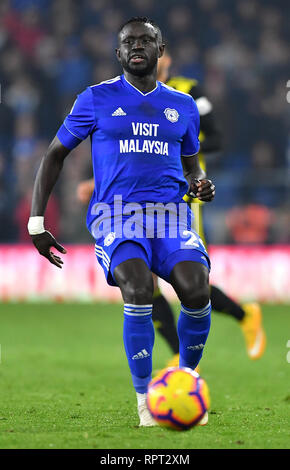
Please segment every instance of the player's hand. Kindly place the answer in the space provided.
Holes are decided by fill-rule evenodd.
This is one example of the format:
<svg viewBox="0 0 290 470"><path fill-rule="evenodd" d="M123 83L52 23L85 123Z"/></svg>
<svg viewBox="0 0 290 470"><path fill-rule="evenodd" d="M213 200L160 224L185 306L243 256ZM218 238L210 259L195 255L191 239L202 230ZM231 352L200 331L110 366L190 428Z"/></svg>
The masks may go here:
<svg viewBox="0 0 290 470"><path fill-rule="evenodd" d="M66 254L66 250L59 244L50 232L46 231L42 233L37 235L31 235L32 241L34 245L37 249L40 254L46 258L53 264L60 268L62 268L63 261L60 257L53 253L50 249L53 247L57 249L60 253Z"/></svg>
<svg viewBox="0 0 290 470"><path fill-rule="evenodd" d="M90 200L92 196L94 189L94 184L93 180L89 180L83 181L77 185L77 199L83 204L87 204Z"/></svg>
<svg viewBox="0 0 290 470"><path fill-rule="evenodd" d="M199 179L193 179L190 186L190 190L189 195L198 199L205 202L209 202L213 200L215 195L215 186L212 182L211 180L205 179L197 180Z"/></svg>

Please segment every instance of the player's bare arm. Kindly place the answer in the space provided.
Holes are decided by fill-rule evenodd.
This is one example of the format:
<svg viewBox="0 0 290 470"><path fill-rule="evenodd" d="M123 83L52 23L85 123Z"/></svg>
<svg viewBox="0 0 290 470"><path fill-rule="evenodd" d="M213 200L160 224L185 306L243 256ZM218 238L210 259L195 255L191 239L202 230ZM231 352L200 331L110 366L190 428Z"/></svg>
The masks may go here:
<svg viewBox="0 0 290 470"><path fill-rule="evenodd" d="M51 233L44 229L43 219L46 207L49 197L62 169L64 160L70 151L65 147L61 143L57 137L55 137L48 148L46 153L41 162L39 169L37 173L33 191L31 213L28 225L28 229L33 243L41 255L47 258L53 264L61 269L63 262L60 257L54 254L51 250L52 246L65 255L66 250L58 243Z"/></svg>
<svg viewBox="0 0 290 470"><path fill-rule="evenodd" d="M215 186L211 180L205 178L206 174L201 168L199 164L198 155L193 155L189 157L182 157L182 163L183 167L184 175L189 184L189 194L191 197L195 197L202 201L207 202L212 201L215 195Z"/></svg>

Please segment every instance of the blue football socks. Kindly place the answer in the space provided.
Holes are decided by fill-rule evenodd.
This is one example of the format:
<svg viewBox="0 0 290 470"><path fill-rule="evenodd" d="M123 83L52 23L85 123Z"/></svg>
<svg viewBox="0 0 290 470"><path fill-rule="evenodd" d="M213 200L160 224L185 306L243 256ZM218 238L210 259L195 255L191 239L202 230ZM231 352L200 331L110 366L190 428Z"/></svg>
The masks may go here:
<svg viewBox="0 0 290 470"><path fill-rule="evenodd" d="M152 353L154 342L154 328L152 320L152 304L145 305L124 304L124 316L123 339L126 353L132 377L134 387L137 393L147 393L147 387L151 379L152 369Z"/></svg>
<svg viewBox="0 0 290 470"><path fill-rule="evenodd" d="M181 305L181 312L178 321L177 327L180 345L179 346L180 357L179 362L179 367L187 367L194 369L198 364L202 356L203 350L209 333L211 320L211 304L210 301L204 308L198 309L192 309Z"/></svg>

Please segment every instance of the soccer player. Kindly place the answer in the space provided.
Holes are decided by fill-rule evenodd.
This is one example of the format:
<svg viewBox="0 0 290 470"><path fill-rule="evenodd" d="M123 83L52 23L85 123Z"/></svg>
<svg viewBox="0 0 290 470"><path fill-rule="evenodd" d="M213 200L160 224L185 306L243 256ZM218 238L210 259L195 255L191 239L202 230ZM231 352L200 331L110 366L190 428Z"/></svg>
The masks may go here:
<svg viewBox="0 0 290 470"><path fill-rule="evenodd" d="M57 180L66 157L81 141L90 135L94 176L94 192L87 212L87 225L96 241L95 248L97 259L103 268L108 284L119 286L124 302L124 318L123 339L128 362L137 396L137 405L141 426L155 426L146 405L146 393L152 372L152 355L154 340L154 329L152 319L153 282L151 272L171 283L181 302L181 308L178 324L180 366L195 369L199 362L209 333L211 307L208 282L210 263L208 255L200 237L191 228L192 213L186 204L182 203L182 196L189 191L202 201L211 201L215 194L215 187L209 179L195 180L200 171L197 155L199 148L199 116L197 108L191 96L175 90L157 81L157 61L165 51L160 28L145 17L128 20L119 31L116 55L123 69L123 75L90 87L80 94L49 147L42 161L35 180L28 230L37 251L60 269L64 261L50 249L55 248L62 253L67 252L44 227L44 213L49 196ZM164 225L158 225L163 204L166 208ZM157 211L153 210L158 202L160 207ZM183 174L183 168L188 179Z"/></svg>
<svg viewBox="0 0 290 470"><path fill-rule="evenodd" d="M206 155L212 152L219 152L221 148L221 137L216 125L211 103L204 93L197 80L179 76L170 77L169 72L172 60L167 48L158 61L158 72L157 77L159 81L163 82L177 90L191 95L195 101L200 115L200 150L198 155L200 166L200 173L195 176L203 179L206 174ZM246 348L249 358L253 360L258 359L263 355L266 344L266 338L262 323L262 313L258 303L247 303L241 306L218 287L210 285L210 298L213 311L227 314L237 320L245 339ZM157 276L153 275L154 286L152 318L155 326L168 344L173 353L173 357L168 361L167 366L177 366L179 361L179 342L175 324L174 314L168 302L159 289ZM191 207L194 214L194 227L202 239L206 247L206 242L203 227L202 201L198 199L193 199ZM94 179L90 179L80 183L77 189L78 199L85 204L89 202L94 190ZM187 195L184 199L189 200Z"/></svg>

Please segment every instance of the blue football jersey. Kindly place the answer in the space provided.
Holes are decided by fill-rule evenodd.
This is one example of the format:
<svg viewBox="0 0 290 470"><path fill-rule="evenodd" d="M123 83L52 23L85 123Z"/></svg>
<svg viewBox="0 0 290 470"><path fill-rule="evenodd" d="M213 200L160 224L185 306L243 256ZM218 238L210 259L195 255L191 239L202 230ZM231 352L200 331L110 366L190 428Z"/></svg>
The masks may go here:
<svg viewBox="0 0 290 470"><path fill-rule="evenodd" d="M147 94L136 89L123 75L89 87L77 97L70 113L65 119L57 134L62 144L69 149L73 149L83 140L90 136L95 188L88 210L87 223L89 227L95 217L92 213L92 207L99 201L113 206L115 195L121 196L123 203L133 202L141 204L143 208L147 202L157 203L180 202L189 187L183 175L181 156L195 155L199 149L199 115L196 104L190 95L175 90L160 82L156 82L156 88Z"/></svg>

